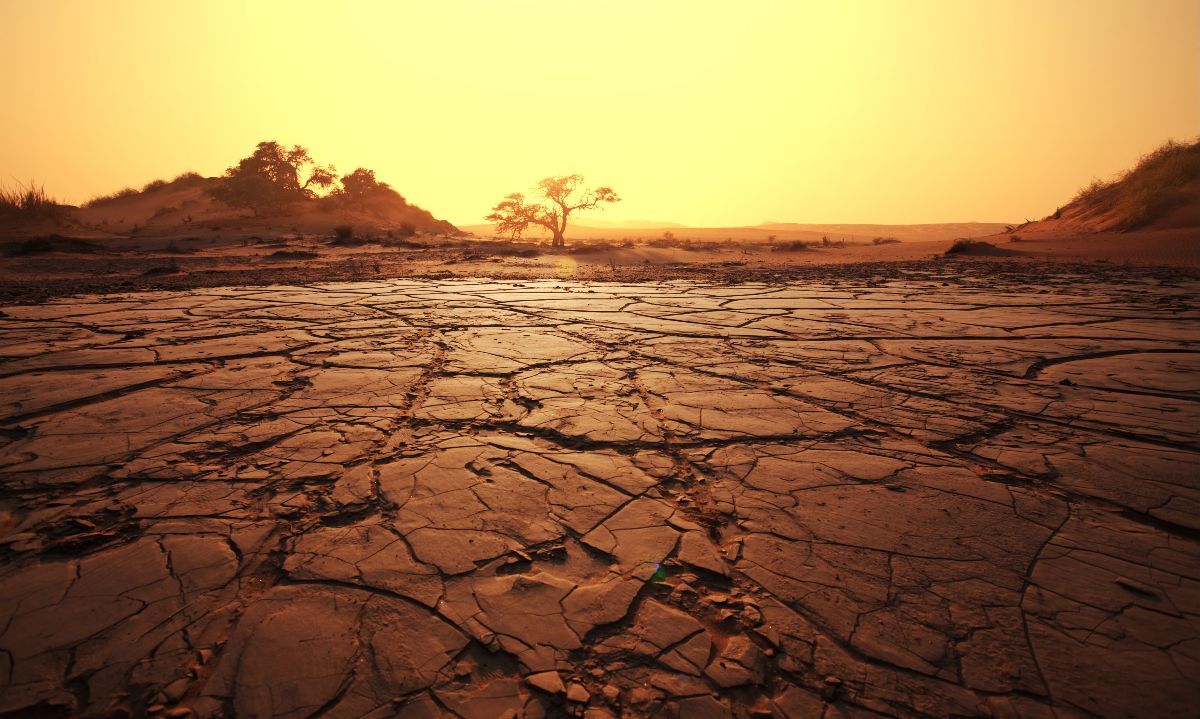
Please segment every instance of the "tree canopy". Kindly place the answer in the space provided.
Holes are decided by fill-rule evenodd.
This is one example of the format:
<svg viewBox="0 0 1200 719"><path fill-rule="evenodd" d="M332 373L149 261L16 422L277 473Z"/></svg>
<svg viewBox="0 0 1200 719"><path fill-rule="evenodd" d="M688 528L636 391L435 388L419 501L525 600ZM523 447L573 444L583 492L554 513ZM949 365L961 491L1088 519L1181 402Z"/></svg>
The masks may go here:
<svg viewBox="0 0 1200 719"><path fill-rule="evenodd" d="M406 203L404 198L386 183L376 179L375 171L364 168L359 168L341 177L340 188L334 190L332 194L347 204L353 205L360 204L375 198L384 198L397 200L402 204Z"/></svg>
<svg viewBox="0 0 1200 719"><path fill-rule="evenodd" d="M225 171L225 180L210 191L214 198L231 206L250 209L257 215L281 211L294 202L315 197L317 189L328 189L337 182L336 168L316 164L306 148L296 145L289 148L274 141L259 142L253 153Z"/></svg>
<svg viewBox="0 0 1200 719"><path fill-rule="evenodd" d="M565 244L565 233L569 218L573 212L598 208L621 200L611 187L583 188L583 176L576 174L543 178L537 185L536 191L541 197L541 201L527 202L523 193L511 193L491 209L492 213L485 219L496 224L498 234L507 235L517 239L532 225L543 227L552 233L552 246L561 246Z"/></svg>

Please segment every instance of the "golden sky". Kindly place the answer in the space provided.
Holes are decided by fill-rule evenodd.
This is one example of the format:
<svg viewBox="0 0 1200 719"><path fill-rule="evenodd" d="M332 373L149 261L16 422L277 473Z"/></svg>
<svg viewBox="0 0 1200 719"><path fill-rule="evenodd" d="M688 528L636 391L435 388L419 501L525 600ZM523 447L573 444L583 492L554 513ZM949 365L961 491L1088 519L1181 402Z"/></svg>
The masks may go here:
<svg viewBox="0 0 1200 719"><path fill-rule="evenodd" d="M1166 138L1186 139L1200 133L1200 3L1195 0L854 0L709 2L702 0L440 0L340 3L141 0L0 0L0 49L8 61L0 92L0 181L36 179L53 194L70 202L188 170L217 175L263 139L302 144L343 171L364 165L436 215L460 224L477 222L504 193L527 189L545 175L575 173L616 188L625 201L596 218L666 220L701 226L756 224L763 221L866 222L1010 221L1043 216L1093 177L1114 174Z"/></svg>

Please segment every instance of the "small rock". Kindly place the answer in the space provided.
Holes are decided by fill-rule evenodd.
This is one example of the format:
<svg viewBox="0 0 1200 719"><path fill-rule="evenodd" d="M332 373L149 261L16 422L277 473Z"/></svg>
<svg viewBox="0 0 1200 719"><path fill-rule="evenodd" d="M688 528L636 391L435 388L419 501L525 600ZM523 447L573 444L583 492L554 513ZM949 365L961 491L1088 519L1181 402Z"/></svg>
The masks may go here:
<svg viewBox="0 0 1200 719"><path fill-rule="evenodd" d="M1139 581L1124 577L1119 577L1114 580L1117 585L1133 593L1152 598L1156 598L1159 596L1157 591L1152 587Z"/></svg>
<svg viewBox="0 0 1200 719"><path fill-rule="evenodd" d="M525 678L526 683L530 686L541 691L552 694L561 694L565 692L566 688L558 672L556 671L547 671L530 675Z"/></svg>
<svg viewBox="0 0 1200 719"><path fill-rule="evenodd" d="M656 698L655 693L650 688L638 686L629 691L628 697L629 703L639 707L653 702Z"/></svg>
<svg viewBox="0 0 1200 719"><path fill-rule="evenodd" d="M605 701L611 704L615 704L619 702L620 696L620 690L615 684L607 684L601 689L601 694Z"/></svg>
<svg viewBox="0 0 1200 719"><path fill-rule="evenodd" d="M177 703L186 693L191 682L185 678L180 678L170 683L164 687L161 693L165 698L164 703Z"/></svg>
<svg viewBox="0 0 1200 719"><path fill-rule="evenodd" d="M573 682L567 687L566 696L569 701L580 703L586 703L590 698L590 693L586 690L584 686L578 683Z"/></svg>
<svg viewBox="0 0 1200 719"><path fill-rule="evenodd" d="M762 677L762 654L760 649L745 636L738 635L731 638L719 655L705 668L705 674L720 687L727 688L759 682Z"/></svg>

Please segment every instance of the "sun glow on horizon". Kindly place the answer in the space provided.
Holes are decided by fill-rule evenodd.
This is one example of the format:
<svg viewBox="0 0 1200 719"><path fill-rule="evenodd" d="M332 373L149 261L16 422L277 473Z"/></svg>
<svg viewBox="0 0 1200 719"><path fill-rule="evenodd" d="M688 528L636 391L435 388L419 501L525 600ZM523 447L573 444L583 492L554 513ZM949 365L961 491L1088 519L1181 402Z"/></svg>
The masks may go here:
<svg viewBox="0 0 1200 719"><path fill-rule="evenodd" d="M246 3L72 2L6 2L0 9L0 36L12 69L0 94L0 168L6 181L33 179L69 203L191 170L218 175L264 139L302 145L343 172L367 166L413 202L456 224L476 223L508 192L526 191L544 176L574 173L615 188L625 201L593 218L666 220L697 226L732 226L768 221L883 223L1022 220L1047 214L1093 177L1109 176L1168 138L1187 139L1200 133L1200 4L1186 0L1141 3L1101 0L981 4L949 0L773 3L659 2L592 3L455 1L439 3Z"/></svg>

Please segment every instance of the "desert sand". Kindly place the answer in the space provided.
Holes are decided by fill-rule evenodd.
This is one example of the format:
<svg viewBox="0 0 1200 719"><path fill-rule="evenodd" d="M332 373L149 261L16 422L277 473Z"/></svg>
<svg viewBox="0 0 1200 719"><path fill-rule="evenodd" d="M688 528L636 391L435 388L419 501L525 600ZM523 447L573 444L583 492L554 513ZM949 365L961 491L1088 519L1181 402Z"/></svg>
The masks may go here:
<svg viewBox="0 0 1200 719"><path fill-rule="evenodd" d="M0 503L0 713L17 716L460 717L1171 716L1200 703L1200 473L1197 290L1195 271L1039 263L1007 259L792 266L788 282L771 273L645 280L427 278L145 290L55 299L0 309L3 498Z"/></svg>

